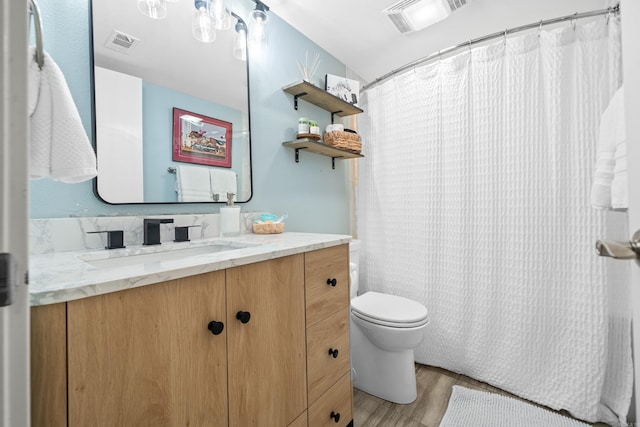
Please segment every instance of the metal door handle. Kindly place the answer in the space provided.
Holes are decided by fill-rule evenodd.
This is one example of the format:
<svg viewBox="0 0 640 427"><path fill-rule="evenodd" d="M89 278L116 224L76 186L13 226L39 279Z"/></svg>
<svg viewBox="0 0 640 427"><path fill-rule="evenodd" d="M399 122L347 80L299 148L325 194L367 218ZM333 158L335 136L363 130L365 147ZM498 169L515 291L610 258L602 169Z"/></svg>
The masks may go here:
<svg viewBox="0 0 640 427"><path fill-rule="evenodd" d="M595 246L598 255L618 259L635 259L640 265L640 229L634 233L631 241L625 242L616 241L598 240Z"/></svg>

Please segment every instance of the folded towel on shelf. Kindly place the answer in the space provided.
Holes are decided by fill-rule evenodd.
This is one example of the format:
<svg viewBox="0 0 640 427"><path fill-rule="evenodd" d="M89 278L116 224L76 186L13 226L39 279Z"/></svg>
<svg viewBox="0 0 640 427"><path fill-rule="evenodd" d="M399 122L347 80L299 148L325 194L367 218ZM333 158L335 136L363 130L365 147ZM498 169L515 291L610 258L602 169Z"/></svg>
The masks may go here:
<svg viewBox="0 0 640 427"><path fill-rule="evenodd" d="M182 165L176 166L176 190L179 202L208 202L212 201L212 194L208 168L202 167Z"/></svg>
<svg viewBox="0 0 640 427"><path fill-rule="evenodd" d="M233 193L237 196L237 178L236 173L230 170L220 169L210 169L211 190L214 195L219 194L219 201L227 202L227 193Z"/></svg>
<svg viewBox="0 0 640 427"><path fill-rule="evenodd" d="M626 165L626 134L625 127L624 90L622 85L612 98L601 119L599 130L598 150L591 192L591 201L592 207L602 209L624 209L628 207Z"/></svg>
<svg viewBox="0 0 640 427"><path fill-rule="evenodd" d="M85 131L78 112L62 72L50 56L45 52L44 67L40 70L35 60L34 50L29 68L28 85L28 105L30 116L30 179L48 178L67 183L74 183L89 180L97 175L96 156Z"/></svg>

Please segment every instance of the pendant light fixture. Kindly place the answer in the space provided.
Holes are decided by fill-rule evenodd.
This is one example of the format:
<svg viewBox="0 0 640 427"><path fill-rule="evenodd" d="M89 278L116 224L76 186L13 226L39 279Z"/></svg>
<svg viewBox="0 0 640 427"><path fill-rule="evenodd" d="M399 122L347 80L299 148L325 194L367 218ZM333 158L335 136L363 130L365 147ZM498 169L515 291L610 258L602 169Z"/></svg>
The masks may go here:
<svg viewBox="0 0 640 427"><path fill-rule="evenodd" d="M159 20L167 17L167 11L166 0L138 0L137 3L138 10L144 15L150 18Z"/></svg>
<svg viewBox="0 0 640 427"><path fill-rule="evenodd" d="M266 47L268 39L267 22L269 7L267 6L259 0L252 0L257 4L251 14L253 21L251 27L250 36L249 36L252 49L261 50Z"/></svg>
<svg viewBox="0 0 640 427"><path fill-rule="evenodd" d="M210 2L205 0L195 0L194 3L195 9L193 13L192 24L192 34L198 41L209 43L215 41L216 37L215 23L211 15L210 6Z"/></svg>
<svg viewBox="0 0 640 427"><path fill-rule="evenodd" d="M246 61L247 57L247 28L245 23L242 19L238 17L237 22L235 26L235 31L233 45L233 56L237 59L242 61Z"/></svg>
<svg viewBox="0 0 640 427"><path fill-rule="evenodd" d="M226 30L231 28L233 24L233 19L230 10L232 9L231 4L232 0L210 0L211 6L210 11L211 15L214 20L215 24L215 28L219 30Z"/></svg>

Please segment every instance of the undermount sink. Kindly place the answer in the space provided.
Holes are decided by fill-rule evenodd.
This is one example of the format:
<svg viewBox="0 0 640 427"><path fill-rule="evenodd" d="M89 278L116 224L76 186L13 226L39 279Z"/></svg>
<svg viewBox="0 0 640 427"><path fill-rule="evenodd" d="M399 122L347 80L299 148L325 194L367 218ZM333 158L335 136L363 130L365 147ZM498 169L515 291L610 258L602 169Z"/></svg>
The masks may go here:
<svg viewBox="0 0 640 427"><path fill-rule="evenodd" d="M195 256L239 249L245 248L253 245L234 242L224 241L220 241L198 246L176 247L157 246L140 248L131 250L123 249L84 255L78 258L98 268L111 268L159 262L176 261Z"/></svg>

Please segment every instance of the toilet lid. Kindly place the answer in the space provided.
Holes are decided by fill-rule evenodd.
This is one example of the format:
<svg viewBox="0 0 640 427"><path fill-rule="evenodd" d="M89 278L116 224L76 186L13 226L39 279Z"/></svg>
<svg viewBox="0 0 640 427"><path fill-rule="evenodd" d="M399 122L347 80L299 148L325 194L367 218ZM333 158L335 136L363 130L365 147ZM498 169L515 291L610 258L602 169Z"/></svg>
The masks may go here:
<svg viewBox="0 0 640 427"><path fill-rule="evenodd" d="M368 292L351 300L351 309L354 314L363 319L370 319L374 322L380 322L410 326L423 323L427 318L428 313L426 307L415 301L403 297L375 292Z"/></svg>

